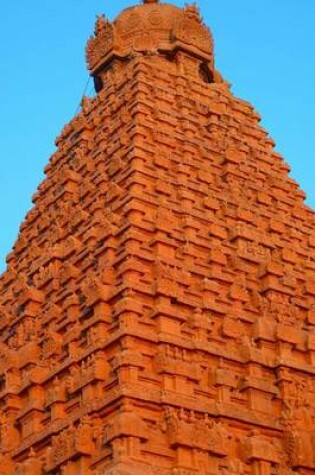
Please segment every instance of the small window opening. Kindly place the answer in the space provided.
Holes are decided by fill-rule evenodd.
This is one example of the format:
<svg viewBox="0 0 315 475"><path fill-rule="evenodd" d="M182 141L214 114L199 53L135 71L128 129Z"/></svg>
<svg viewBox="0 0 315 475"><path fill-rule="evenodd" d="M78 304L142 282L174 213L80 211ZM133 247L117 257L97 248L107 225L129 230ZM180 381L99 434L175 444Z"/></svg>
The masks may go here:
<svg viewBox="0 0 315 475"><path fill-rule="evenodd" d="M101 77L99 76L95 76L94 79L94 86L96 93L99 93L103 88L103 82Z"/></svg>
<svg viewBox="0 0 315 475"><path fill-rule="evenodd" d="M214 78L213 74L206 63L202 63L199 68L199 73L201 78L204 82L209 84L214 83Z"/></svg>

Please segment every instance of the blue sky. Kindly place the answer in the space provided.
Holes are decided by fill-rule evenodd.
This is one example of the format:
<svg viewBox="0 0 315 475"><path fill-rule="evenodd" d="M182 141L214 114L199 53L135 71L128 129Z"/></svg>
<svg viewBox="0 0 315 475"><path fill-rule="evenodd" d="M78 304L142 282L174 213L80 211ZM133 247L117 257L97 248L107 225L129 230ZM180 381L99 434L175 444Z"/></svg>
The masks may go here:
<svg viewBox="0 0 315 475"><path fill-rule="evenodd" d="M88 78L84 56L85 43L94 26L94 18L97 13L106 13L111 20L124 8L137 3L137 0L95 1L69 0L29 0L25 2L3 2L0 38L0 48L2 72L0 79L2 94L1 106L0 213L0 272L5 268L5 255L9 252L18 233L18 228L31 204L31 197L44 176L43 169L54 149L54 140L66 122L72 118L77 108ZM292 177L298 181L308 196L307 203L315 209L315 191L314 187L315 165L314 155L315 101L314 95L315 73L314 49L315 43L315 0L309 0L210 0L199 0L204 20L211 28L215 37L217 67L232 84L234 94L251 102L263 117L263 125L277 142L277 149L285 158L292 168ZM184 1L174 0L174 4L182 6Z"/></svg>

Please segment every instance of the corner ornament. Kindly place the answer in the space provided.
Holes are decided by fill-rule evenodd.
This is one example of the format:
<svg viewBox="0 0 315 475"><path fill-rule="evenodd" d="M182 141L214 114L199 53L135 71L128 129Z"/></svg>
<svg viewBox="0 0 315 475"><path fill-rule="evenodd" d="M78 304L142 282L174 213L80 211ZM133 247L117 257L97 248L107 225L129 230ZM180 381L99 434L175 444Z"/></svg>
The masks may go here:
<svg viewBox="0 0 315 475"><path fill-rule="evenodd" d="M194 5L187 5L185 9L185 13L183 18L178 21L173 32L174 39L180 42L197 48L205 52L209 55L213 55L213 39L211 34L209 30L202 22L200 16L199 9Z"/></svg>
<svg viewBox="0 0 315 475"><path fill-rule="evenodd" d="M90 38L87 44L86 51L86 58L88 66L91 71L95 70L102 62L102 61L113 48L114 46L114 28L112 24L107 20L105 16L102 15L97 17L94 34L96 36L90 37Z"/></svg>

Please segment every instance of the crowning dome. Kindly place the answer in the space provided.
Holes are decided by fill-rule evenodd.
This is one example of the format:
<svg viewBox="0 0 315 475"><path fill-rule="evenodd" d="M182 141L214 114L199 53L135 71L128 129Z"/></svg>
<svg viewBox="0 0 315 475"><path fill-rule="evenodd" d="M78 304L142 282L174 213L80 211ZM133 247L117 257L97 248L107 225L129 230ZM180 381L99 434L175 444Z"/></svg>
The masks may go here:
<svg viewBox="0 0 315 475"><path fill-rule="evenodd" d="M136 54L162 54L171 55L179 51L187 52L201 59L209 68L213 70L213 40L210 31L203 23L197 5L187 5L182 9L170 4L160 4L156 1L148 0L142 4L125 9L112 23L103 16L97 18L95 29L95 35L89 39L86 52L88 66L92 76L96 75L110 62L114 59L126 59Z"/></svg>

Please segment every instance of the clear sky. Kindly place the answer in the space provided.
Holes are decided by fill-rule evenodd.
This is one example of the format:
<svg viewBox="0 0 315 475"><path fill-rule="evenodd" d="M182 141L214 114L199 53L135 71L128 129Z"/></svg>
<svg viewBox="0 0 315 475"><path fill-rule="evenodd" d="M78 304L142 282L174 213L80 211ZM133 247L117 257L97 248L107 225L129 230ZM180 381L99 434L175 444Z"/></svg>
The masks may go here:
<svg viewBox="0 0 315 475"><path fill-rule="evenodd" d="M97 13L105 13L111 20L124 8L134 4L139 0L84 0L30 0L26 1L4 1L1 6L2 20L0 35L1 69L0 82L2 93L1 107L0 214L0 272L5 268L5 258L17 236L19 226L31 204L31 197L44 176L43 169L54 149L54 140L66 122L72 118L77 108L88 78L84 55L85 44L94 27L94 18ZM263 117L263 125L277 142L277 149L285 158L292 168L292 177L298 181L308 196L307 203L315 209L315 191L314 187L315 165L314 157L315 101L314 87L315 83L315 0L198 0L204 19L215 35L217 67L226 79L232 83L234 94L251 102ZM183 6L185 0L173 0L174 5Z"/></svg>

